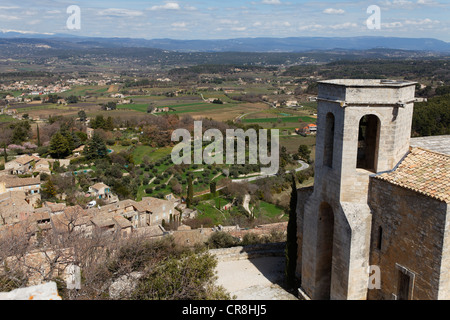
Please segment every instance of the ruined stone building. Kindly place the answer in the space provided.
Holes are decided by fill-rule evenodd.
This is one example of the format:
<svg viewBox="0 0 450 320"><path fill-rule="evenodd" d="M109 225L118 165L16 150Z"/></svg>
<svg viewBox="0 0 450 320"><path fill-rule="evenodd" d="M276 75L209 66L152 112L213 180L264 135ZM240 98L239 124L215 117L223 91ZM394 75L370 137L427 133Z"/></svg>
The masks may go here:
<svg viewBox="0 0 450 320"><path fill-rule="evenodd" d="M316 146L315 183L314 187L299 190L297 211L298 241L297 273L301 281L299 292L307 299L386 299L390 300L429 299L450 299L450 156L448 150L450 137L433 137L428 145L426 138L410 140L415 88L415 83L403 81L363 80L332 80L319 82L318 107L318 129ZM379 288L369 288L369 266L376 266L379 271Z"/></svg>

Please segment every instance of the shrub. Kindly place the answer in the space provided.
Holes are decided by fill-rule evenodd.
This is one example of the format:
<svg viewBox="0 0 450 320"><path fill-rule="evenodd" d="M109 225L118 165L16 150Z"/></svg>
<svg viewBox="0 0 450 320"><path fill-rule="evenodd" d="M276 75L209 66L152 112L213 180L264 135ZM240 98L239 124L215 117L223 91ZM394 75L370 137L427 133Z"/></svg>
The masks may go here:
<svg viewBox="0 0 450 320"><path fill-rule="evenodd" d="M218 248L227 248L235 246L238 244L238 240L228 233L224 232L214 232L209 238L207 242L205 243L207 244L209 248L213 249Z"/></svg>
<svg viewBox="0 0 450 320"><path fill-rule="evenodd" d="M217 277L215 274L215 269L217 265L217 261L215 257L208 253L197 254L190 252L180 259L170 258L166 261L154 267L140 280L138 285L131 297L132 300L231 300L230 296L223 288L215 284Z"/></svg>
<svg viewBox="0 0 450 320"><path fill-rule="evenodd" d="M242 245L250 245L257 244L262 242L259 236L254 233L248 233L246 234L245 234L242 241Z"/></svg>
<svg viewBox="0 0 450 320"><path fill-rule="evenodd" d="M152 194L153 192L153 188L149 188L145 189L146 194Z"/></svg>

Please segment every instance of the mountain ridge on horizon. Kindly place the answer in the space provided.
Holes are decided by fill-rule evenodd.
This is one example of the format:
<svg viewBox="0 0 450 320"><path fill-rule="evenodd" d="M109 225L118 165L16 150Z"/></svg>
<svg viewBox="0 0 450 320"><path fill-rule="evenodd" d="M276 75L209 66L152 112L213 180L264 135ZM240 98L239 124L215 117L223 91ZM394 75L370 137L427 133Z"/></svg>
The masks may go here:
<svg viewBox="0 0 450 320"><path fill-rule="evenodd" d="M165 38L146 39L140 38L106 37L89 37L70 34L41 34L37 33L5 32L0 31L0 39L14 41L14 39L22 40L29 39L48 41L57 41L95 47L138 47L185 52L298 52L316 50L333 50L337 49L352 50L367 50L377 48L402 50L421 51L450 52L450 42L431 38L415 38L372 36L334 37L253 37L225 39L185 40Z"/></svg>

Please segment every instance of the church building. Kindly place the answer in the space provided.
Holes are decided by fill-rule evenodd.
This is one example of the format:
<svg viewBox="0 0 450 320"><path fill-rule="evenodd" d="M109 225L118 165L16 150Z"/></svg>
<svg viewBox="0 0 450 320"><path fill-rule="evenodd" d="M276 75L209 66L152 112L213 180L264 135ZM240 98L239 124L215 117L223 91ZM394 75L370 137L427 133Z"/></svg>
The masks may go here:
<svg viewBox="0 0 450 320"><path fill-rule="evenodd" d="M305 299L322 300L358 300L373 299L396 300L423 300L450 299L450 156L448 151L450 136L433 137L427 145L427 138L410 139L415 90L415 82L384 80L347 80L319 81L316 154L314 187L299 189L297 211L298 249L297 274L301 281L299 292ZM379 271L375 289L369 281L369 270Z"/></svg>

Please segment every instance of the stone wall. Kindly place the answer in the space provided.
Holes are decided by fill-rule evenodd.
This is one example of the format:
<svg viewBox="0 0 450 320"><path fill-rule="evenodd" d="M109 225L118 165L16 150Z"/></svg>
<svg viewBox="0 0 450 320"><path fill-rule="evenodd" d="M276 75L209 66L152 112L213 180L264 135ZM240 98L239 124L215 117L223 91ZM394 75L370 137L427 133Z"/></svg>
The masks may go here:
<svg viewBox="0 0 450 320"><path fill-rule="evenodd" d="M411 299L422 300L450 299L450 256L449 252L450 238L449 223L448 219L449 208L448 204L400 187L378 179L371 179L369 204L372 210L372 227L370 265L380 266L381 276L381 290L369 290L368 298L392 300L398 295L399 277L400 270L407 270L414 277L411 292Z"/></svg>
<svg viewBox="0 0 450 320"><path fill-rule="evenodd" d="M251 259L262 257L279 256L285 256L285 245L284 241L283 243L277 243L261 244L245 246L240 246L228 248L218 249L212 249L208 251L213 255L220 261L231 261Z"/></svg>

